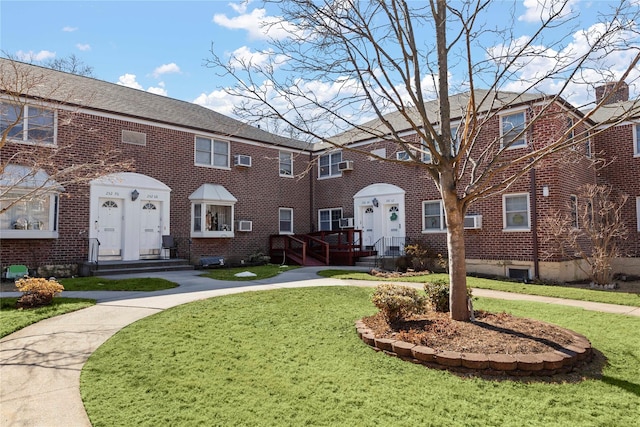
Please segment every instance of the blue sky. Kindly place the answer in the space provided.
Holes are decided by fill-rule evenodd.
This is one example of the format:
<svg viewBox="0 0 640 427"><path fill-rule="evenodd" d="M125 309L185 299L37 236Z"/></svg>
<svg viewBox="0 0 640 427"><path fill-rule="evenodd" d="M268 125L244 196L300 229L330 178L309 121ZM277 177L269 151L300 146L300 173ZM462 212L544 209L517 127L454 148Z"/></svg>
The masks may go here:
<svg viewBox="0 0 640 427"><path fill-rule="evenodd" d="M225 114L230 114L233 102L221 89L233 82L220 78L214 70L204 67L204 60L209 57L212 42L217 53L232 52L243 52L248 55L255 55L266 46L260 22L278 15L278 10L264 8L260 1L233 2L227 1L11 1L3 0L0 4L0 48L3 56L11 55L37 64L53 58L63 58L73 54L93 68L95 77L107 81L126 85L207 106ZM503 0L503 8L517 7L518 24L516 36L524 36L534 29L542 11L536 8L540 0ZM580 27L587 29L596 15L616 2L604 0L572 0L572 7L580 12Z"/></svg>

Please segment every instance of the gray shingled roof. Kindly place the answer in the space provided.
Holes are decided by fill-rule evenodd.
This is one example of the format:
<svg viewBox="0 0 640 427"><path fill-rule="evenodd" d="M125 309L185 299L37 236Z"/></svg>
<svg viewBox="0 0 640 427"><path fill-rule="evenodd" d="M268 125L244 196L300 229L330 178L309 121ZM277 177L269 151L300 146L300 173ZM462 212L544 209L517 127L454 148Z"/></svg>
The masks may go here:
<svg viewBox="0 0 640 427"><path fill-rule="evenodd" d="M35 87L27 84L28 91L22 95L49 99L94 110L126 116L132 118L145 119L160 123L185 127L194 131L209 132L221 135L235 137L294 149L309 150L313 148L309 143L279 136L268 132L195 104L91 78L0 58L0 69L2 73L3 83L0 92L9 88L6 79L15 76L14 66L19 67L19 77L24 78L37 79L40 83Z"/></svg>
<svg viewBox="0 0 640 427"><path fill-rule="evenodd" d="M493 94L486 90L475 90L475 101L479 112L485 112L491 110L497 111L504 108L546 99L548 95L508 92L494 92ZM356 128L331 137L331 141L339 145L344 145L372 138L375 135L383 135L388 134L387 126L379 119L375 119ZM450 96L451 120L455 121L461 118L469 102L470 92L466 92ZM398 132L412 130L402 112L395 111L384 116L385 120ZM437 126L439 122L439 104L436 99L425 103L426 114L431 123ZM421 119L416 108L407 109L408 116L419 124ZM327 149L331 144L322 144Z"/></svg>
<svg viewBox="0 0 640 427"><path fill-rule="evenodd" d="M605 125L618 122L621 120L626 120L640 118L640 99L618 102L602 106L591 115L590 118L597 123Z"/></svg>

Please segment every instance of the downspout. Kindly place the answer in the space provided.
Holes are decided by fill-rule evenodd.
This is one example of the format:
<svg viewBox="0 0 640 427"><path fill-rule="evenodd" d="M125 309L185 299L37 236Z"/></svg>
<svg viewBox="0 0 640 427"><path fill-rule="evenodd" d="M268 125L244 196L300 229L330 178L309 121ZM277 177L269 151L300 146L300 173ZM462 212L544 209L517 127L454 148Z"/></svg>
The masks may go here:
<svg viewBox="0 0 640 427"><path fill-rule="evenodd" d="M314 178L315 174L314 173L315 169L313 166L313 154L311 151L309 154L309 163L311 166L308 173L309 175L309 231L311 232L315 231L314 228L314 220L313 222L315 198L314 191Z"/></svg>
<svg viewBox="0 0 640 427"><path fill-rule="evenodd" d="M537 209L536 172L535 168L532 168L530 172L530 184L531 188L530 191L532 196L531 200L532 220L531 229L532 227L532 246L534 269L534 278L535 280L539 279L539 270L538 227L537 221L538 216Z"/></svg>

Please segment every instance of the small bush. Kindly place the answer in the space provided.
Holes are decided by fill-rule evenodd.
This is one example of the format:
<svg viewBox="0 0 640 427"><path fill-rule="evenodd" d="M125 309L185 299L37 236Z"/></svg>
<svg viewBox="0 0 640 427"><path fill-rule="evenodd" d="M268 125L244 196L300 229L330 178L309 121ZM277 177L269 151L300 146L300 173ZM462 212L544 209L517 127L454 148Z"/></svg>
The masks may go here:
<svg viewBox="0 0 640 427"><path fill-rule="evenodd" d="M424 311L426 301L424 297L420 295L416 289L405 286L390 284L382 284L377 286L372 298L373 303L381 312L387 321L391 323L401 320L413 314L418 314Z"/></svg>
<svg viewBox="0 0 640 427"><path fill-rule="evenodd" d="M16 288L24 294L17 300L17 308L35 308L50 305L55 295L63 291L65 288L54 279L34 278L25 277L16 281Z"/></svg>
<svg viewBox="0 0 640 427"><path fill-rule="evenodd" d="M449 312L450 308L449 302L450 292L450 287L449 282L443 279L431 281L424 284L424 289L428 303L432 309L438 312ZM467 288L467 295L470 299L472 296L472 292L470 288Z"/></svg>

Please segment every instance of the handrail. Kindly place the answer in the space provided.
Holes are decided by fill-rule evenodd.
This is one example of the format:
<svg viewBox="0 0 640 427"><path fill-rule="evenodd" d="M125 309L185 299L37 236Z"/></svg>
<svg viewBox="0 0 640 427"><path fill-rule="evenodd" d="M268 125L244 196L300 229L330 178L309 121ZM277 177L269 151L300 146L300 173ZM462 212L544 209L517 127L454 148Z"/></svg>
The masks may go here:
<svg viewBox="0 0 640 427"><path fill-rule="evenodd" d="M278 239L284 241L283 254L285 260L287 256L292 254L300 258L303 266L306 262L307 250L307 243L291 235L270 235L270 252L272 252L275 250L273 244L274 240ZM292 243L300 245L301 250L297 250Z"/></svg>
<svg viewBox="0 0 640 427"><path fill-rule="evenodd" d="M98 264L99 251L100 241L96 238L89 238L88 241L89 241L88 256L88 262Z"/></svg>
<svg viewBox="0 0 640 427"><path fill-rule="evenodd" d="M309 246L313 246L310 244L313 242L319 244L322 248L319 254L315 251L310 251L310 255L318 255L314 256L327 265L329 265L330 253L330 247L329 243L323 240L310 235L303 235L303 237L309 241Z"/></svg>

